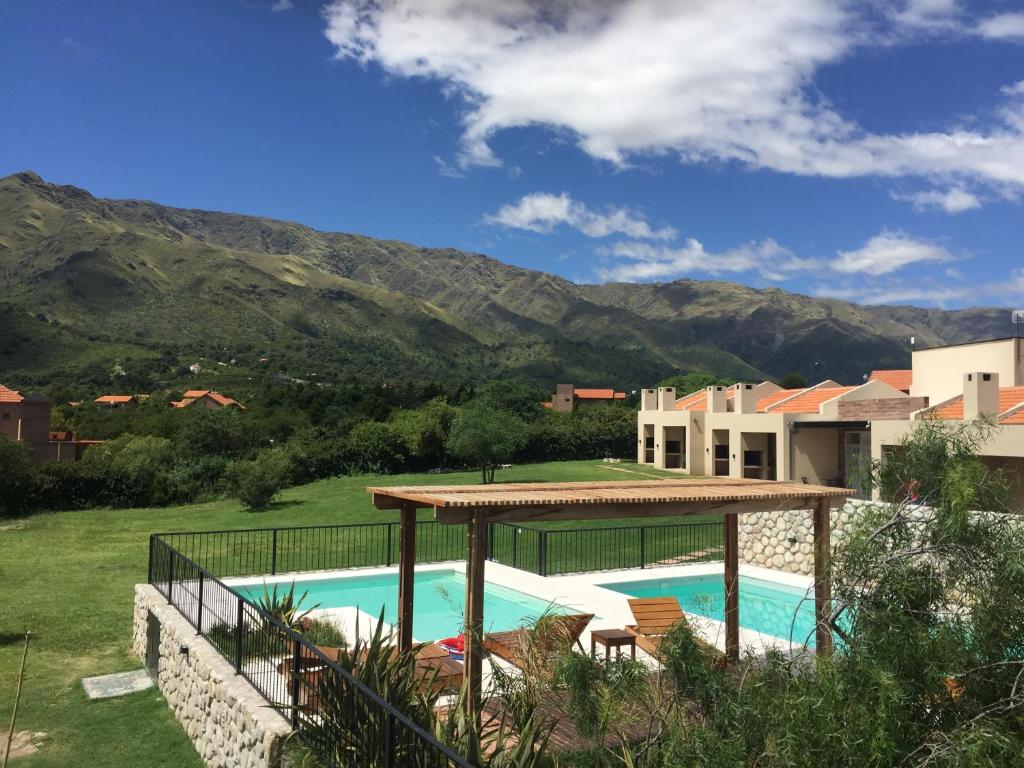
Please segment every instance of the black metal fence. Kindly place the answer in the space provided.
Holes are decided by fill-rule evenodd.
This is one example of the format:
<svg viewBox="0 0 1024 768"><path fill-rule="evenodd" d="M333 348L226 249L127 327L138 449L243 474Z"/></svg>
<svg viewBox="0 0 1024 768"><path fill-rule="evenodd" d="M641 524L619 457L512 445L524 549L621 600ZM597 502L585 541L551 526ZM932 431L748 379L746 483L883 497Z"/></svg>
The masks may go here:
<svg viewBox="0 0 1024 768"><path fill-rule="evenodd" d="M487 559L544 576L569 573L636 568L721 559L722 527L717 523L696 523L642 526L562 529L548 529L502 523L488 525ZM158 537L209 572L222 576L248 576L397 565L399 536L398 523L365 524L165 533ZM431 563L465 559L466 533L465 525L443 525L430 521L417 522L416 562Z"/></svg>
<svg viewBox="0 0 1024 768"><path fill-rule="evenodd" d="M223 584L212 572L185 555L157 534L150 538L149 581L234 667L273 707L288 717L299 735L322 764L331 768L353 768L357 766L455 768L473 768L472 764L441 743L434 736L271 615ZM320 715L323 695L344 701L345 717L358 725L358 746L353 748L351 734L332 732L331 722Z"/></svg>

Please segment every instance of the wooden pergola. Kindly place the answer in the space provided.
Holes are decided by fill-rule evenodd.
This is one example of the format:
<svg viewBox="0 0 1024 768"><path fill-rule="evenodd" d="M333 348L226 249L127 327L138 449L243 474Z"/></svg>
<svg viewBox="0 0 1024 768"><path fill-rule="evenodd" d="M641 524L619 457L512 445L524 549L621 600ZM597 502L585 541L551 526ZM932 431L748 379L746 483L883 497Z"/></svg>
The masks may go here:
<svg viewBox="0 0 1024 768"><path fill-rule="evenodd" d="M478 715L482 687L484 575L487 525L493 522L617 519L716 514L723 517L726 654L731 663L739 659L738 515L771 511L809 509L813 517L816 648L819 655L832 652L832 636L826 622L831 605L829 508L854 493L849 489L795 483L727 478L637 481L497 484L493 485L368 487L377 510L400 510L399 601L397 629L399 648L412 647L417 510L430 508L439 524L467 524L467 581L465 615L465 663L471 712Z"/></svg>

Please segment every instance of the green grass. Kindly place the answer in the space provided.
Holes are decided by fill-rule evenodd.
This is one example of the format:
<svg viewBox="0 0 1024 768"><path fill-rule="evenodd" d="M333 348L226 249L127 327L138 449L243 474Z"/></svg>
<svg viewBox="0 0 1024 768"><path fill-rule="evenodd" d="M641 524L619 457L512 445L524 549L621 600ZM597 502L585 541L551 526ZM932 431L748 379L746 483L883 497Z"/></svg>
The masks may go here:
<svg viewBox="0 0 1024 768"><path fill-rule="evenodd" d="M396 519L394 514L374 510L364 489L368 485L477 483L476 472L441 475L374 476L330 479L285 491L271 510L247 513L235 500L161 509L99 510L44 514L21 520L0 522L0 723L9 723L24 630L32 629L33 635L18 720L19 730L44 731L48 736L38 754L12 762L12 768L110 768L137 765L199 768L201 761L158 693L151 691L104 702L87 702L80 684L81 677L139 668L141 662L130 655L131 610L134 584L145 581L149 533L170 530L202 530L383 521ZM498 481L619 480L664 474L631 465L623 466L629 473L609 469L598 462L565 462L517 467L499 472ZM613 520L588 525L617 525Z"/></svg>

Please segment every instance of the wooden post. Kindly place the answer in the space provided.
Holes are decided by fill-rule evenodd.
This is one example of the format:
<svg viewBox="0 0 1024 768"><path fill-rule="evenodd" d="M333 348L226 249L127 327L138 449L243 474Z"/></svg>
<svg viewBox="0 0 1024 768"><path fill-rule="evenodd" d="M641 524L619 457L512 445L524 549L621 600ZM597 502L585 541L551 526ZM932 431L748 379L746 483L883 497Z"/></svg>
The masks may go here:
<svg viewBox="0 0 1024 768"><path fill-rule="evenodd" d="M467 526L466 614L464 661L468 695L466 704L468 717L479 724L482 690L483 636L484 618L483 614L484 602L484 576L486 548L486 532L485 511L477 508Z"/></svg>
<svg viewBox="0 0 1024 768"><path fill-rule="evenodd" d="M413 504L403 503L401 510L399 540L399 585L398 608L398 646L400 650L412 649L413 641L414 580L416 556L416 508Z"/></svg>
<svg viewBox="0 0 1024 768"><path fill-rule="evenodd" d="M738 515L734 513L724 514L724 555L726 658L731 663L738 662L740 645L739 632L739 592L738 569Z"/></svg>
<svg viewBox="0 0 1024 768"><path fill-rule="evenodd" d="M832 608L831 590L830 501L829 497L821 497L817 500L813 513L815 611L816 621L816 654L821 655L830 655L833 650L833 639L827 620Z"/></svg>

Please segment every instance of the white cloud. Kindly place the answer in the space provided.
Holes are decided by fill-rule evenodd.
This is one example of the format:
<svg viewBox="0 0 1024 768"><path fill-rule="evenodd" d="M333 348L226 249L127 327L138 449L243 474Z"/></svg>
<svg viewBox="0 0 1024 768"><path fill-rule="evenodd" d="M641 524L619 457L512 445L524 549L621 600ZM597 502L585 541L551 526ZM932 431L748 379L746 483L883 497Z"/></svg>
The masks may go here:
<svg viewBox="0 0 1024 768"><path fill-rule="evenodd" d="M813 268L813 261L799 259L790 251L771 239L748 243L723 252L708 251L700 241L689 237L681 247L658 246L647 243L633 242L616 243L608 253L621 261L611 266L599 268L596 275L604 282L638 282L663 279L673 279L698 274L717 276L740 273L753 273L772 281L788 279L794 273Z"/></svg>
<svg viewBox="0 0 1024 768"><path fill-rule="evenodd" d="M600 238L615 234L622 234L632 238L663 240L673 240L678 233L672 226L653 230L642 215L625 208L609 208L603 212L595 211L573 199L565 191L559 195L538 192L525 195L516 203L503 206L495 213L484 217L485 222L506 227L542 233L550 232L561 224L578 230L589 237Z"/></svg>
<svg viewBox="0 0 1024 768"><path fill-rule="evenodd" d="M915 210L920 211L933 208L942 210L953 215L981 207L981 200L974 194L958 187L954 187L945 191L937 190L929 190L906 194L893 193L894 199L912 203Z"/></svg>
<svg viewBox="0 0 1024 768"><path fill-rule="evenodd" d="M634 157L671 152L684 162L735 162L792 174L837 177L866 176L919 176L1024 187L1024 129L1017 122L969 122L940 131L879 134L868 132L835 111L813 91L816 70L843 59L856 45L889 44L872 35L877 18L869 19L866 6L829 0L700 0L671 4L658 0L565 0L553 4L519 0L498 3L484 0L337 0L326 9L326 34L340 57L376 63L395 76L435 79L463 105L462 164L500 165L489 144L495 133L513 127L543 125L570 136L588 155L617 164L628 164ZM905 26L950 17L950 3L917 1L902 5ZM1006 33L1007 22L987 21L987 32Z"/></svg>
<svg viewBox="0 0 1024 768"><path fill-rule="evenodd" d="M270 11L273 13L278 13L287 11L293 8L294 6L293 0L277 0L270 6Z"/></svg>
<svg viewBox="0 0 1024 768"><path fill-rule="evenodd" d="M901 233L882 233L873 237L861 248L849 251L841 251L831 265L837 272L849 274L864 274L872 276L886 275L913 264L925 262L946 262L954 260L955 256L943 247L907 236Z"/></svg>
<svg viewBox="0 0 1024 768"><path fill-rule="evenodd" d="M958 0L906 0L902 3L894 2L889 9L890 18L897 24L916 30L932 31L930 32L951 30L959 28L959 21L960 9Z"/></svg>
<svg viewBox="0 0 1024 768"><path fill-rule="evenodd" d="M932 286L893 284L882 286L861 286L856 288L837 286L827 283L816 285L811 289L814 295L868 305L925 303L941 306L968 301L978 292L978 287L962 286Z"/></svg>
<svg viewBox="0 0 1024 768"><path fill-rule="evenodd" d="M987 18L978 24L977 31L981 36L992 39L1000 40L1024 42L1024 12L1009 12Z"/></svg>

